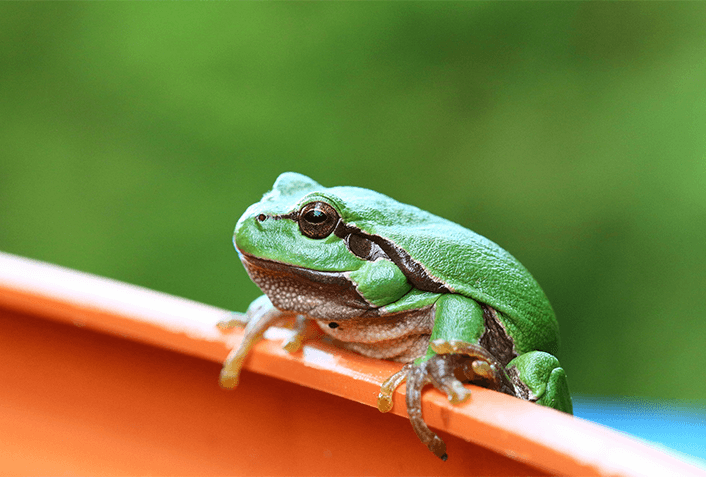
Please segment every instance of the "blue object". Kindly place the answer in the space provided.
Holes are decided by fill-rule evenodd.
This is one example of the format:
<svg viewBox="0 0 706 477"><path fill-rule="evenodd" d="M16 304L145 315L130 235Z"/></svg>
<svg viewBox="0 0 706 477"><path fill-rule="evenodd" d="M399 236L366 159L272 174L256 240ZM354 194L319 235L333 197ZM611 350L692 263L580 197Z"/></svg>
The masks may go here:
<svg viewBox="0 0 706 477"><path fill-rule="evenodd" d="M636 398L607 398L573 395L574 415L606 426L656 444L680 458L706 469L706 403L694 403L678 401L661 401Z"/></svg>

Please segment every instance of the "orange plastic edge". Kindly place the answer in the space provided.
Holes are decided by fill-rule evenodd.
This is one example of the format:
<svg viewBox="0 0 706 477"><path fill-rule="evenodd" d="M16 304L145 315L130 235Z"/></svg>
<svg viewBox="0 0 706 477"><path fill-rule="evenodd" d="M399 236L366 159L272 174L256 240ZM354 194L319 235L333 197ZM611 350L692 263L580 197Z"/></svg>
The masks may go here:
<svg viewBox="0 0 706 477"><path fill-rule="evenodd" d="M214 325L229 313L225 310L131 285L0 252L0 309L15 310L42 318L75 325L215 362L219 364L242 337L240 329L224 334ZM578 418L478 387L472 387L474 393L468 403L456 406L450 405L442 394L432 388L425 392L423 410L426 422L432 427L494 451L499 457L513 459L545 472L562 475L619 475L623 476L706 475L703 470L630 437ZM300 353L288 354L281 349L279 337L287 334L288 330L274 329L255 347L245 364L246 370L297 384L374 407L381 382L400 368L398 364L370 359L342 350L322 341L307 342ZM406 416L403 385L394 395L394 414ZM427 458L427 451L420 443L417 452ZM450 459L459 450L449 447Z"/></svg>

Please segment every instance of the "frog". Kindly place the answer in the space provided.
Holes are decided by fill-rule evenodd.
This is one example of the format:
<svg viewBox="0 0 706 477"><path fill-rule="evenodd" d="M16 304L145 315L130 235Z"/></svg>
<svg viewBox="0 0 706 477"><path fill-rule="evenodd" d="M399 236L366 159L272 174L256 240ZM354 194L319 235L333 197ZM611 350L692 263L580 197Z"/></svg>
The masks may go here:
<svg viewBox="0 0 706 477"><path fill-rule="evenodd" d="M406 382L405 401L412 428L423 444L442 461L448 458L444 441L428 427L422 416L422 391L428 384L445 394L452 405L466 402L472 395L467 383L475 384L570 414L573 406L565 372L558 361L559 329L555 313L540 285L520 262L496 243L458 224L369 189L349 186L325 187L305 175L289 171L278 176L271 190L244 212L234 229L233 242L242 263L252 281L265 293L248 307L244 320L234 317L218 324L223 329L244 324L243 340L226 358L220 376L220 385L226 389L236 388L245 357L267 329L295 316L292 335L282 345L289 353L298 351L307 337L307 325L313 322L334 344L367 357L401 362L403 367L382 383L376 406L382 413L392 410L392 394Z"/></svg>

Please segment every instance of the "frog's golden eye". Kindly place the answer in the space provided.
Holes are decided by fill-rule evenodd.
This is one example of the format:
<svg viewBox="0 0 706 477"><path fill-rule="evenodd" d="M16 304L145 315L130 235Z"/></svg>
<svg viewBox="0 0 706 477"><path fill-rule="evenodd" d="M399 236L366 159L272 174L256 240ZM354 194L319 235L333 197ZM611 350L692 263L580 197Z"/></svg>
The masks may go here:
<svg viewBox="0 0 706 477"><path fill-rule="evenodd" d="M339 221L340 217L336 210L330 205L324 202L317 201L307 204L300 209L298 222L301 233L310 238L317 239L321 239L330 235L334 230Z"/></svg>

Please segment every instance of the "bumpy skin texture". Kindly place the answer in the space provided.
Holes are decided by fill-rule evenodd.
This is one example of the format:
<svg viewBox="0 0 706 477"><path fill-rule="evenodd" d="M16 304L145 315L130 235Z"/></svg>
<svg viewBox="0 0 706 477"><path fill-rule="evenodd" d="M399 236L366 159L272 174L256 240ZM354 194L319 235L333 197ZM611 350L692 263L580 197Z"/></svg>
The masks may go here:
<svg viewBox="0 0 706 477"><path fill-rule="evenodd" d="M310 319L342 346L370 357L409 363L382 386L378 407L385 412L391 407L391 393L407 378L407 407L415 432L436 456L446 460L445 445L426 425L421 416L421 389L429 383L446 393L452 402L462 402L471 395L458 378L571 413L571 400L564 372L555 356L558 350L558 326L551 305L533 277L514 257L491 241L456 224L373 191L354 187L326 188L300 173L284 173L277 179L272 190L243 214L235 229L234 242L245 268L267 297L254 302L247 313L248 322L243 343L228 357L220 377L223 387L234 387L244 356L267 327L292 314L299 315L299 324ZM300 345L302 337L298 335L285 345L290 352Z"/></svg>

